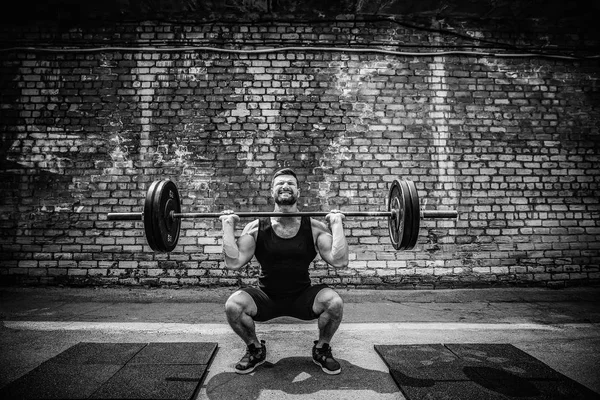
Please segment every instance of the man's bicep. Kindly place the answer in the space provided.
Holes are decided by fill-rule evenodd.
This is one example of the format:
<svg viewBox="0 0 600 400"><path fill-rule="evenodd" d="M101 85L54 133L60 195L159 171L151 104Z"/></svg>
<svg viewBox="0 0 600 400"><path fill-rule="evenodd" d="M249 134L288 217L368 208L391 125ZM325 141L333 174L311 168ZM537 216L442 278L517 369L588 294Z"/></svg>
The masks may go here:
<svg viewBox="0 0 600 400"><path fill-rule="evenodd" d="M256 244L255 240L253 236L249 234L243 234L238 238L237 242L239 254L238 260L243 264L247 263L251 260L254 255Z"/></svg>
<svg viewBox="0 0 600 400"><path fill-rule="evenodd" d="M239 260L245 264L251 260L254 254L256 246L256 237L258 226L258 222L254 221L246 225L237 241L238 248L239 254Z"/></svg>
<svg viewBox="0 0 600 400"><path fill-rule="evenodd" d="M331 254L332 250L333 236L328 232L323 230L318 233L317 239L317 248L318 252L323 260L330 264L331 264L332 260Z"/></svg>

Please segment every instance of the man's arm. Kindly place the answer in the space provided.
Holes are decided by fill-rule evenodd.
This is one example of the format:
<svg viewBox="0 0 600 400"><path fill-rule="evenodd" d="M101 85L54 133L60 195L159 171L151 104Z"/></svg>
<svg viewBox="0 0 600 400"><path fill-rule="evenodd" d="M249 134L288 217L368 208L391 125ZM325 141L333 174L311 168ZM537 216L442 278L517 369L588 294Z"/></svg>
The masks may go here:
<svg viewBox="0 0 600 400"><path fill-rule="evenodd" d="M236 270L247 264L253 258L256 243L253 234L256 230L258 226L258 221L252 222L246 225L237 242L235 238L235 225L239 218L233 214L228 214L220 217L223 229L223 252L226 268Z"/></svg>
<svg viewBox="0 0 600 400"><path fill-rule="evenodd" d="M349 251L343 228L343 214L336 212L332 212L325 217L329 224L329 228L323 223L316 221L318 225L317 236L316 240L319 253L324 260L329 264L335 267L347 267L349 262L348 257Z"/></svg>

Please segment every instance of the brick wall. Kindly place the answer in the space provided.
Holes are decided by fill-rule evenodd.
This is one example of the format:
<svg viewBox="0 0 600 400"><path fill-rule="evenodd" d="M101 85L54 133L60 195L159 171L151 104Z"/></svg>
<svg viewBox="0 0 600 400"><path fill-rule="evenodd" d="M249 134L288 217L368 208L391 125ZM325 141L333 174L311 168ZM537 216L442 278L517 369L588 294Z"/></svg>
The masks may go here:
<svg viewBox="0 0 600 400"><path fill-rule="evenodd" d="M416 249L397 253L390 244L386 219L349 218L344 224L351 251L349 268L335 269L317 259L311 271L314 280L340 286L425 288L500 285L570 285L600 282L600 71L597 59L577 60L531 56L506 57L473 54L481 46L498 53L499 42L534 47L552 43L551 49L585 42L577 33L531 27L531 32L516 32L500 25L455 25L468 36L404 26L393 22L340 20L325 23L215 24L124 23L108 27L62 29L54 26L2 27L2 42L38 48L1 51L1 128L0 271L2 282L39 284L234 285L253 282L259 270L255 261L238 273L223 269L219 222L214 220L183 220L179 246L169 254L152 253L146 244L142 223L106 221L107 212L141 211L146 191L153 180L169 178L178 184L184 211L270 210L270 174L281 166L292 166L301 174L302 210L384 210L390 182L401 177L415 181L423 208L455 208L461 213L458 220L424 220ZM431 45L472 53L415 56L406 52L432 52ZM255 49L300 45L329 47L260 52ZM229 51L199 49L192 46L208 46ZM61 51L40 51L50 46Z"/></svg>

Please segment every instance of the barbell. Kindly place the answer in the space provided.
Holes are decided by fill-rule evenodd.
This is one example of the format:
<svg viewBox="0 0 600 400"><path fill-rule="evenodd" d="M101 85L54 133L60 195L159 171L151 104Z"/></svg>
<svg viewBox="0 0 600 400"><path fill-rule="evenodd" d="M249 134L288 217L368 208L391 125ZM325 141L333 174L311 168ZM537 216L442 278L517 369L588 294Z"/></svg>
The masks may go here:
<svg viewBox="0 0 600 400"><path fill-rule="evenodd" d="M148 189L144 204L143 212L119 213L108 213L107 220L141 220L144 224L145 237L152 250L159 252L170 252L176 247L180 232L181 218L219 218L223 213L182 213L179 194L176 184L172 181L167 179L153 182ZM411 250L416 244L418 239L421 218L458 218L457 210L421 210L416 185L410 180L402 179L393 181L389 190L387 205L387 211L342 211L345 217L387 217L391 243L396 250ZM275 212L240 212L236 213L240 218L253 217L325 217L329 212L310 211L289 213Z"/></svg>

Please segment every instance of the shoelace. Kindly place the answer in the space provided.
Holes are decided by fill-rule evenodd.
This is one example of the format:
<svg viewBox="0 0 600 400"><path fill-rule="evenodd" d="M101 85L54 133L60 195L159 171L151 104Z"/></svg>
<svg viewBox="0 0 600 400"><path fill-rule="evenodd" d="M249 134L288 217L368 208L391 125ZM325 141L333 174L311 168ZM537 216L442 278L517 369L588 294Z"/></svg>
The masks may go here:
<svg viewBox="0 0 600 400"><path fill-rule="evenodd" d="M262 350L262 346L261 348L255 347L253 349L249 347L247 349L246 355L248 355L252 360L252 356L254 358L258 358L259 355Z"/></svg>
<svg viewBox="0 0 600 400"><path fill-rule="evenodd" d="M332 356L332 351L331 347L328 346L326 349L322 348L321 349L317 349L317 352L320 357L330 358L334 358Z"/></svg>

